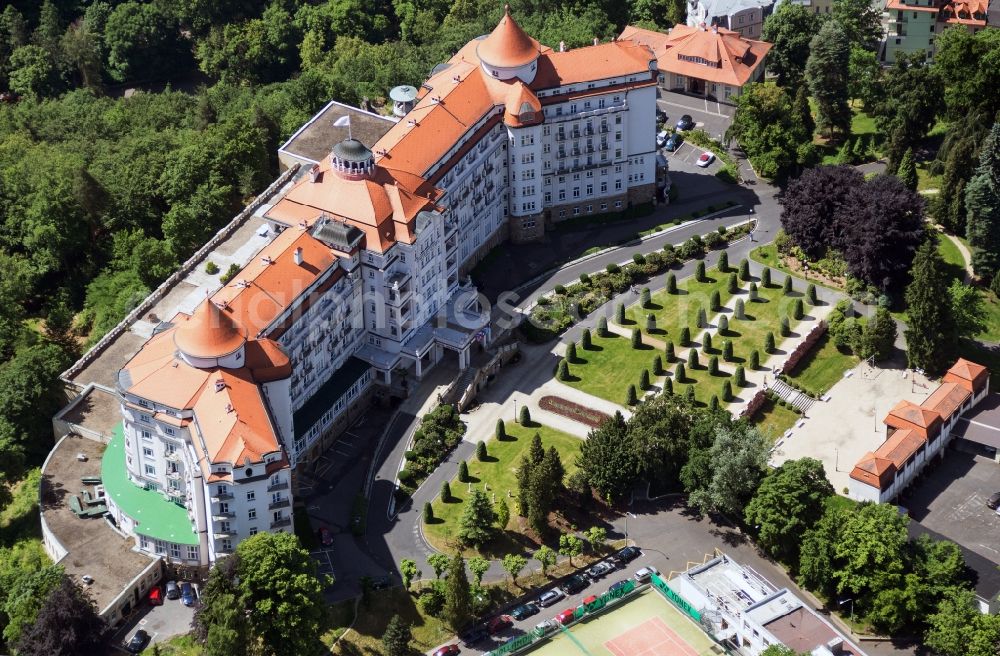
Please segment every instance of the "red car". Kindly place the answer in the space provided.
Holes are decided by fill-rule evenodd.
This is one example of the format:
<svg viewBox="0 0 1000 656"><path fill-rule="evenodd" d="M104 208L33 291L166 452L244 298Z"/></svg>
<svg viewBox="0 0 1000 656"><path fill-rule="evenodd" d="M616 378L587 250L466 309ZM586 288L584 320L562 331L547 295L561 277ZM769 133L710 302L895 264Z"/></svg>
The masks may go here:
<svg viewBox="0 0 1000 656"><path fill-rule="evenodd" d="M150 604L155 606L163 604L163 595L162 590L159 586L155 586L151 588L148 594L148 600Z"/></svg>
<svg viewBox="0 0 1000 656"><path fill-rule="evenodd" d="M575 608L571 608L563 611L558 614L555 619L561 624L565 626L569 624L574 620L575 616Z"/></svg>
<svg viewBox="0 0 1000 656"><path fill-rule="evenodd" d="M597 601L598 597L595 595L591 595L584 599L583 599L582 603L583 605L587 605Z"/></svg>
<svg viewBox="0 0 1000 656"><path fill-rule="evenodd" d="M433 653L433 656L457 656L460 652L460 648L456 645L447 645L441 647Z"/></svg>
<svg viewBox="0 0 1000 656"><path fill-rule="evenodd" d="M495 635L513 626L513 618L509 615L500 615L490 620L487 626L488 630L491 635Z"/></svg>

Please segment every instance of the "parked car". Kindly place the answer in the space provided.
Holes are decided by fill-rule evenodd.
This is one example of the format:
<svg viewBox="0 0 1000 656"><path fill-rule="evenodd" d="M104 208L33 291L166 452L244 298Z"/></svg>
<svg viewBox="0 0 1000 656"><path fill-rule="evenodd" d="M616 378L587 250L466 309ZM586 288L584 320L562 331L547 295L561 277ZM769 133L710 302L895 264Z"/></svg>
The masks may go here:
<svg viewBox="0 0 1000 656"><path fill-rule="evenodd" d="M565 626L572 622L575 616L575 608L571 608L563 611L558 614L555 619L556 621Z"/></svg>
<svg viewBox="0 0 1000 656"><path fill-rule="evenodd" d="M558 625L555 620L550 619L548 620L544 620L536 625L534 629L536 632L540 633L540 637L556 631L558 629Z"/></svg>
<svg viewBox="0 0 1000 656"><path fill-rule="evenodd" d="M687 130L691 129L695 127L695 123L690 115L685 114L681 116L676 125L677 130Z"/></svg>
<svg viewBox="0 0 1000 656"><path fill-rule="evenodd" d="M639 548L634 546L627 546L617 551L612 557L612 559L620 564L624 564L636 559L642 554Z"/></svg>
<svg viewBox="0 0 1000 656"><path fill-rule="evenodd" d="M708 166L715 160L715 155L711 152L707 151L703 152L696 162L697 166L704 168Z"/></svg>
<svg viewBox="0 0 1000 656"><path fill-rule="evenodd" d="M487 629L491 635L495 635L513 626L513 618L509 615L504 614L493 618L488 622Z"/></svg>
<svg viewBox="0 0 1000 656"><path fill-rule="evenodd" d="M609 573L615 570L615 566L611 563L607 561L600 561L588 569L586 573L589 578L594 581L599 580Z"/></svg>
<svg viewBox="0 0 1000 656"><path fill-rule="evenodd" d="M380 590L389 588L392 584L392 580L390 576L386 575L380 575L382 576L370 577L370 586L372 590Z"/></svg>
<svg viewBox="0 0 1000 656"><path fill-rule="evenodd" d="M987 501L987 506L991 509L996 510L1000 505L1000 491L999 491L992 494Z"/></svg>
<svg viewBox="0 0 1000 656"><path fill-rule="evenodd" d="M443 646L436 650L433 654L433 656L456 656L461 653L460 649L457 645L449 645Z"/></svg>
<svg viewBox="0 0 1000 656"><path fill-rule="evenodd" d="M591 604L597 601L598 597L595 595L589 595L589 596L583 599L582 601L582 605L586 605Z"/></svg>
<svg viewBox="0 0 1000 656"><path fill-rule="evenodd" d="M640 569L635 572L634 577L635 580L640 583L644 583L650 580L651 575L654 573L659 575L659 572L657 568L652 566L648 566Z"/></svg>
<svg viewBox="0 0 1000 656"><path fill-rule="evenodd" d="M573 595L585 589L589 584L589 580L582 574L577 573L568 578L562 586L567 595Z"/></svg>
<svg viewBox="0 0 1000 656"><path fill-rule="evenodd" d="M519 621L536 614L539 612L539 608L532 601L518 606L511 611L510 615L515 619Z"/></svg>
<svg viewBox="0 0 1000 656"><path fill-rule="evenodd" d="M488 637L489 633L485 626L480 626L471 629L459 636L462 645L466 647L471 647Z"/></svg>
<svg viewBox="0 0 1000 656"><path fill-rule="evenodd" d="M538 606L545 608L553 605L565 597L565 593L559 588L555 588L545 592L539 597L537 602Z"/></svg>
<svg viewBox="0 0 1000 656"><path fill-rule="evenodd" d="M627 585L629 581L627 580L621 580L613 584L609 587L608 592L613 592Z"/></svg>
<svg viewBox="0 0 1000 656"><path fill-rule="evenodd" d="M155 606L163 604L163 592L161 588L157 585L150 589L147 597L150 604Z"/></svg>
<svg viewBox="0 0 1000 656"><path fill-rule="evenodd" d="M657 107L656 112L656 120L658 125L660 124L667 123L668 117L665 111Z"/></svg>
<svg viewBox="0 0 1000 656"><path fill-rule="evenodd" d="M133 636L126 646L127 651L132 654L138 654L142 652L150 642L150 635L144 630L140 628Z"/></svg>
<svg viewBox="0 0 1000 656"><path fill-rule="evenodd" d="M180 596L180 590L176 582L171 580L166 583L166 598L172 600L177 600Z"/></svg>
<svg viewBox="0 0 1000 656"><path fill-rule="evenodd" d="M319 539L322 545L327 547L332 546L333 542L334 542L333 535L329 528L325 527L321 527L318 532Z"/></svg>
<svg viewBox="0 0 1000 656"><path fill-rule="evenodd" d="M679 133L673 133L666 142L664 146L666 150L671 152L676 151L683 142L683 136Z"/></svg>
<svg viewBox="0 0 1000 656"><path fill-rule="evenodd" d="M665 145L669 137L669 133L665 131L662 131L657 134L656 139L656 145L661 148Z"/></svg>
<svg viewBox="0 0 1000 656"><path fill-rule="evenodd" d="M185 581L181 583L180 589L181 591L181 600L184 605L189 607L194 605L196 600L195 592L191 583Z"/></svg>

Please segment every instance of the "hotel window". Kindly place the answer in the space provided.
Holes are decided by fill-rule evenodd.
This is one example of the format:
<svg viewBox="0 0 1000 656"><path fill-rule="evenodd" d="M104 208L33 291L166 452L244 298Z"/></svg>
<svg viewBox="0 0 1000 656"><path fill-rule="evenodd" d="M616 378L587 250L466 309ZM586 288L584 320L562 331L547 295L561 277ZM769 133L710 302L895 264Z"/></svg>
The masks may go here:
<svg viewBox="0 0 1000 656"><path fill-rule="evenodd" d="M272 516L273 518L273 522L276 523L283 521L284 518L281 511L274 511Z"/></svg>
<svg viewBox="0 0 1000 656"><path fill-rule="evenodd" d="M591 213L593 210L593 206L591 205L587 205L586 208L585 207L587 213Z"/></svg>
<svg viewBox="0 0 1000 656"><path fill-rule="evenodd" d="M164 430L165 434L170 435L168 436L173 436L177 433L176 432L173 428L167 427L165 427Z"/></svg>
<svg viewBox="0 0 1000 656"><path fill-rule="evenodd" d="M574 207L573 210L573 215L575 216L580 214L580 208L578 207Z"/></svg>
<svg viewBox="0 0 1000 656"><path fill-rule="evenodd" d="M149 457L153 457L154 455L153 449L148 447L143 447L143 452L144 456Z"/></svg>
<svg viewBox="0 0 1000 656"><path fill-rule="evenodd" d="M255 508L252 508L248 509L248 519L251 520L255 520L257 516L256 510Z"/></svg>
<svg viewBox="0 0 1000 656"><path fill-rule="evenodd" d="M232 541L227 538L221 540L221 550L224 552L231 552L233 547L232 546Z"/></svg>
<svg viewBox="0 0 1000 656"><path fill-rule="evenodd" d="M543 199L544 202L547 203L551 202L551 192L544 192Z"/></svg>
<svg viewBox="0 0 1000 656"><path fill-rule="evenodd" d="M138 401L139 405L145 408L149 408L150 406L150 402L144 399L139 399Z"/></svg>
<svg viewBox="0 0 1000 656"><path fill-rule="evenodd" d="M623 186L622 180L616 180L615 185L615 189L617 190L621 190Z"/></svg>
<svg viewBox="0 0 1000 656"><path fill-rule="evenodd" d="M171 558L180 558L180 546L174 543L171 543L169 549Z"/></svg>
<svg viewBox="0 0 1000 656"><path fill-rule="evenodd" d="M622 200L621 202L620 200L615 202L615 207L617 208L621 208L622 206Z"/></svg>
<svg viewBox="0 0 1000 656"><path fill-rule="evenodd" d="M602 181L600 187L600 192L602 193L606 193L608 188L607 186L607 182L606 181Z"/></svg>
<svg viewBox="0 0 1000 656"><path fill-rule="evenodd" d="M253 536L257 534L258 534L258 528L256 527L251 527L248 532L249 536Z"/></svg>
<svg viewBox="0 0 1000 656"><path fill-rule="evenodd" d="M561 200L565 200L566 196L566 191L561 189L558 193L558 199Z"/></svg>
<svg viewBox="0 0 1000 656"><path fill-rule="evenodd" d="M603 203L600 205L600 209L603 211L607 210L608 209L608 205L607 203Z"/></svg>
<svg viewBox="0 0 1000 656"><path fill-rule="evenodd" d="M586 187L586 193L589 197L589 195L593 195L593 184L587 184Z"/></svg>
<svg viewBox="0 0 1000 656"><path fill-rule="evenodd" d="M140 421L144 423L151 423L151 419L150 415L144 414L140 414Z"/></svg>
<svg viewBox="0 0 1000 656"><path fill-rule="evenodd" d="M151 464L146 464L145 467L145 471L146 475L152 476L156 476L156 472L155 467Z"/></svg>
<svg viewBox="0 0 1000 656"><path fill-rule="evenodd" d="M580 188L578 187L574 187L573 190L573 197L577 199L580 195Z"/></svg>
<svg viewBox="0 0 1000 656"><path fill-rule="evenodd" d="M140 548L144 550L149 550L150 545L149 544L149 540L145 535L140 535Z"/></svg>
<svg viewBox="0 0 1000 656"><path fill-rule="evenodd" d="M549 143L545 143L544 145L543 143L543 153L547 155L550 151L550 145Z"/></svg>
<svg viewBox="0 0 1000 656"><path fill-rule="evenodd" d="M187 546L187 560L199 560L199 548L196 546Z"/></svg>
<svg viewBox="0 0 1000 656"><path fill-rule="evenodd" d="M159 554L166 554L167 550L166 543L160 540L156 540L155 552Z"/></svg>
<svg viewBox="0 0 1000 656"><path fill-rule="evenodd" d="M248 502L256 500L255 499L255 491L251 490L246 493L246 499Z"/></svg>

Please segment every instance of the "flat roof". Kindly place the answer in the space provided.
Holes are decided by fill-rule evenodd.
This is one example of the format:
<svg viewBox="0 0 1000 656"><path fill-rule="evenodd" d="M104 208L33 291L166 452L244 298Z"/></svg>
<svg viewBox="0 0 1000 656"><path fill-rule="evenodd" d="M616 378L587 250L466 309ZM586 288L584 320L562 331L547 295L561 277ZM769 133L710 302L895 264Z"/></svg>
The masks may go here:
<svg viewBox="0 0 1000 656"><path fill-rule="evenodd" d="M47 459L42 475L41 486L41 512L50 531L68 552L60 562L67 574L79 581L83 575L92 576L95 582L85 587L93 596L99 610L106 608L135 577L148 567L153 559L134 549L134 541L119 534L102 518L77 518L69 508L69 498L73 495L82 496L81 491L86 488L94 495L95 486L84 486L81 477L101 475L101 460L106 448L102 443L73 434L69 434L60 440ZM78 460L79 453L85 456L86 460Z"/></svg>
<svg viewBox="0 0 1000 656"><path fill-rule="evenodd" d="M1000 394L988 394L978 405L958 420L952 430L955 436L959 437L1000 450Z"/></svg>
<svg viewBox="0 0 1000 656"><path fill-rule="evenodd" d="M688 571L688 576L707 593L709 597L732 611L746 609L774 594L778 589L749 567L745 567L725 556L721 556L700 567Z"/></svg>
<svg viewBox="0 0 1000 656"><path fill-rule="evenodd" d="M101 435L109 437L113 434L114 428L120 421L120 399L114 394L98 387L92 387L76 399L74 404L65 409L58 418L70 424L93 431Z"/></svg>
<svg viewBox="0 0 1000 656"><path fill-rule="evenodd" d="M101 474L106 493L118 505L121 510L136 522L135 532L151 538L185 545L198 546L200 541L192 528L186 508L166 499L161 492L140 488L128 479L125 462L123 426L119 423L114 430L114 436L105 450L101 465Z"/></svg>
<svg viewBox="0 0 1000 656"><path fill-rule="evenodd" d="M303 160L318 162L329 155L334 145L351 136L370 148L396 123L395 118L370 112L335 101L331 101L279 148L279 152L283 152ZM345 116L350 116L350 127L333 125L335 121Z"/></svg>
<svg viewBox="0 0 1000 656"><path fill-rule="evenodd" d="M864 656L864 652L857 649L823 619L814 612L802 606L767 623L763 626L786 646L798 653L812 652L816 648L828 645L831 641L839 639L843 641L840 652L833 652L855 656Z"/></svg>

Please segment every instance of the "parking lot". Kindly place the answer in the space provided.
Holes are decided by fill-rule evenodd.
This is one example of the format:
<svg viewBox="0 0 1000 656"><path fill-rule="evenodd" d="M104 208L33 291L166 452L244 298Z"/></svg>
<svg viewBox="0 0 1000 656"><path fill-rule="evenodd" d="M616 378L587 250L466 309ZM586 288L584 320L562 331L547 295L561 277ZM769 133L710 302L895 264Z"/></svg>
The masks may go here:
<svg viewBox="0 0 1000 656"><path fill-rule="evenodd" d="M730 125L734 107L716 102L672 92L665 91L661 89L657 104L668 116L667 125L672 127L683 114L691 115L697 129L702 129L713 138L720 140Z"/></svg>
<svg viewBox="0 0 1000 656"><path fill-rule="evenodd" d="M187 607L178 599L164 599L164 604L152 607L147 601L143 600L135 611L116 632L111 640L111 646L119 653L125 653L124 647L138 630L145 630L151 637L150 644L166 641L175 636L185 634L191 631L195 607ZM200 590L196 587L196 596L200 596Z"/></svg>
<svg viewBox="0 0 1000 656"><path fill-rule="evenodd" d="M1000 465L988 458L949 448L941 461L929 465L922 477L910 487L908 496L898 502L909 511L910 516L929 529L996 563L1000 563L1000 515L987 507L986 502L990 495L1000 490Z"/></svg>

